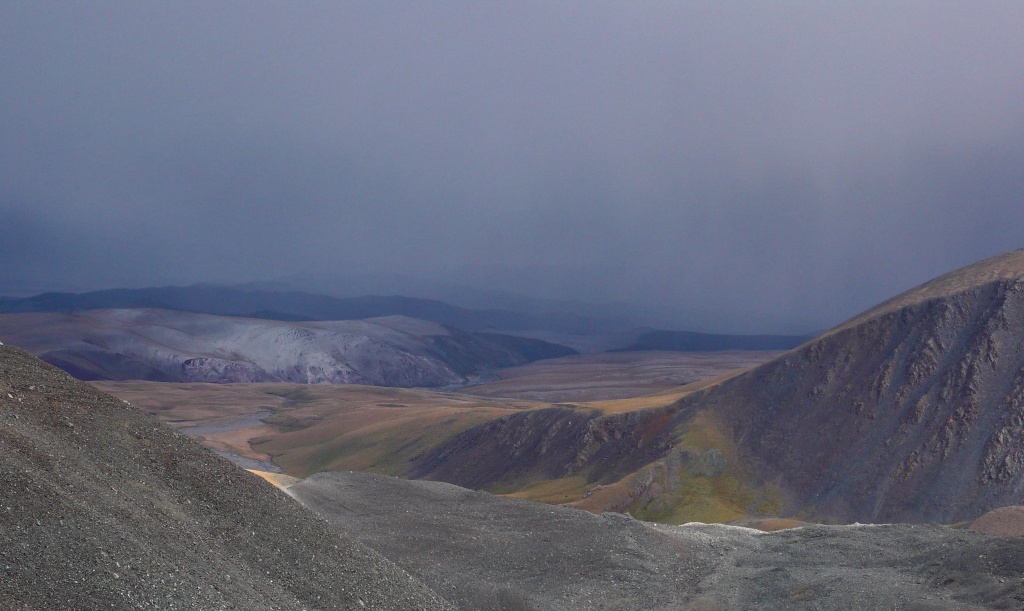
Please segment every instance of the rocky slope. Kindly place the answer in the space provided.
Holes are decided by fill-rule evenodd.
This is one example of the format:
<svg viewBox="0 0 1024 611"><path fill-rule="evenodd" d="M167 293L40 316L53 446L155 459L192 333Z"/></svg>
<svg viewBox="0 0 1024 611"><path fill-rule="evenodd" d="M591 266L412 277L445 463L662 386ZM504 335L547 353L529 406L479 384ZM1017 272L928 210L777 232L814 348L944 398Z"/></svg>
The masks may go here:
<svg viewBox="0 0 1024 611"><path fill-rule="evenodd" d="M861 609L1019 609L1024 603L1024 541L935 526L896 525L831 527L815 526L769 533L721 525L658 526L610 513L596 515L577 510L503 498L438 482L413 482L364 473L322 473L291 486L288 491L339 528L368 543L464 609L526 610Z"/></svg>
<svg viewBox="0 0 1024 611"><path fill-rule="evenodd" d="M572 350L541 341L492 334L470 333L435 323L400 317L342 321L290 322L216 316L162 310L126 309L65 313L0 315L0 338L21 346L82 379L142 379L160 381L240 382L283 381L306 383L342 383L408 387L462 384L472 372L571 354Z"/></svg>
<svg viewBox="0 0 1024 611"><path fill-rule="evenodd" d="M771 362L680 401L678 410L710 410L727 425L736 446L762 480L776 482L787 496L788 508L813 516L849 521L935 521L948 523L974 518L995 507L1019 503L1024 494L1024 249L996 257L946 275L892 299Z"/></svg>
<svg viewBox="0 0 1024 611"><path fill-rule="evenodd" d="M73 378L18 349L0 345L0 528L0 596L6 609L427 609L451 608L428 589L376 553L338 533L276 489L132 407Z"/></svg>
<svg viewBox="0 0 1024 611"><path fill-rule="evenodd" d="M640 469L668 452L671 448L663 431L674 415L668 410L644 410L612 415L566 406L553 406L509 414L468 429L431 451L416 456L407 474L411 478L439 480L477 489L515 490L534 482L581 476L590 484L612 483Z"/></svg>

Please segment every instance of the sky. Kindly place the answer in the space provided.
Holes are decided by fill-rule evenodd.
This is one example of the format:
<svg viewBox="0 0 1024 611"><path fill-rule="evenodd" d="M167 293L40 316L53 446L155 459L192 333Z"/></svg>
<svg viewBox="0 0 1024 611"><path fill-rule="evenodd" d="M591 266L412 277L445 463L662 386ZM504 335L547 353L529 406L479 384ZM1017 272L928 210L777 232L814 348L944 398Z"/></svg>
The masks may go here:
<svg viewBox="0 0 1024 611"><path fill-rule="evenodd" d="M308 277L394 275L555 299L632 304L679 328L742 333L797 333L823 329L937 275L1024 244L1024 2L453 2L49 2L6 0L0 4L0 294Z"/></svg>

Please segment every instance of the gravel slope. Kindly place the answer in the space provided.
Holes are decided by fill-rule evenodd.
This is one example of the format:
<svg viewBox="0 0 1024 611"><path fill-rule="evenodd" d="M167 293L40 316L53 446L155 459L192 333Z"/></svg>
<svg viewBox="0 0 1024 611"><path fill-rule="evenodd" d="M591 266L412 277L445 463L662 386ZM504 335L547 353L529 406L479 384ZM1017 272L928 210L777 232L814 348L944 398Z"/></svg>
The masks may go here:
<svg viewBox="0 0 1024 611"><path fill-rule="evenodd" d="M450 607L420 583L370 549L332 530L326 523L259 478L240 469L140 411L71 377L16 348L0 346L0 536L0 598L3 609L445 609Z"/></svg>
<svg viewBox="0 0 1024 611"><path fill-rule="evenodd" d="M317 474L292 486L288 491L340 529L369 544L464 609L536 610L647 609L1018 609L1024 607L1024 539L995 537L938 526L900 525L828 527L818 526L769 533L721 525L664 526L641 522L619 514L595 515L577 510L499 497L438 482L408 481L366 473L338 472Z"/></svg>

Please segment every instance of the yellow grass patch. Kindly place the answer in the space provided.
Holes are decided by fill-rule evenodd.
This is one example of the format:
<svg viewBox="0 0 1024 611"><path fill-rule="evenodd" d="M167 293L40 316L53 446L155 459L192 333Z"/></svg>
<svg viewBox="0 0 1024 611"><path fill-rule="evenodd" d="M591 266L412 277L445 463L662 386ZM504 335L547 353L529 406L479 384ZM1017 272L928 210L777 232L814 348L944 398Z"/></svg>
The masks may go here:
<svg viewBox="0 0 1024 611"><path fill-rule="evenodd" d="M604 413L619 413L667 406L695 392L703 390L743 373L749 369L742 369L733 371L711 378L674 388L643 396L625 399L612 399L579 403L580 406L596 408Z"/></svg>
<svg viewBox="0 0 1024 611"><path fill-rule="evenodd" d="M249 469L248 471L262 478L277 487L283 490L300 481L300 479L281 473L275 473L266 471Z"/></svg>
<svg viewBox="0 0 1024 611"><path fill-rule="evenodd" d="M807 523L799 520L788 518L762 518L758 519L754 519L742 524L744 526L768 532L802 527L807 525Z"/></svg>

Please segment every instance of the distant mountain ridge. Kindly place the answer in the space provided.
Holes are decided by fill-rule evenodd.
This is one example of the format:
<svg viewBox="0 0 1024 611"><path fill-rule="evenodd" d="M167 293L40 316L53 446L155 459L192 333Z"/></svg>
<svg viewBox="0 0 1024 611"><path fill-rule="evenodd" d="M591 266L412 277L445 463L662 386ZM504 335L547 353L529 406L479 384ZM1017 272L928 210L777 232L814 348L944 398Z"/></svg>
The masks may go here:
<svg viewBox="0 0 1024 611"><path fill-rule="evenodd" d="M184 287L174 286L137 289L112 289L82 293L53 292L22 298L0 298L0 313L77 312L104 309L133 309L144 308L294 322L315 321L359 320L391 316L401 316L430 321L465 330L527 335L553 343L571 346L581 351L640 351L653 350L676 351L763 350L789 349L807 340L810 336L713 334L623 326L624 320L599 318L562 311L541 313L494 309L468 309L436 300L399 296L367 296L340 298L298 291L198 284Z"/></svg>
<svg viewBox="0 0 1024 611"><path fill-rule="evenodd" d="M396 296L368 296L339 298L297 291L281 291L251 290L234 287L201 284L184 287L173 286L136 289L112 289L82 293L51 292L25 298L0 298L0 313L66 312L121 308L151 308L209 314L280 320L355 320L397 315L428 320L472 331L497 330L506 331L548 329L572 333L604 332L609 322L569 313L530 314L505 310L474 310L451 305L437 300Z"/></svg>
<svg viewBox="0 0 1024 611"><path fill-rule="evenodd" d="M469 332L441 324L398 316L363 320L294 322L276 321L152 309L114 309L64 313L0 314L0 336L82 379L224 382L288 381L302 383L341 383L403 387L460 385L477 372L574 354L574 350L539 340L486 333Z"/></svg>
<svg viewBox="0 0 1024 611"><path fill-rule="evenodd" d="M684 331L646 330L638 333L633 342L623 347L610 350L610 352L645 351L707 352L731 350L789 350L809 340L812 336L766 335L738 335L712 334Z"/></svg>

